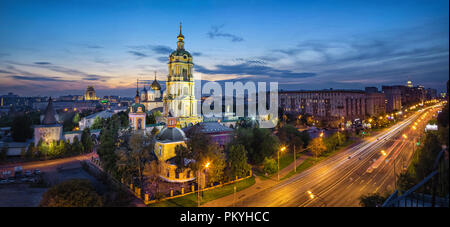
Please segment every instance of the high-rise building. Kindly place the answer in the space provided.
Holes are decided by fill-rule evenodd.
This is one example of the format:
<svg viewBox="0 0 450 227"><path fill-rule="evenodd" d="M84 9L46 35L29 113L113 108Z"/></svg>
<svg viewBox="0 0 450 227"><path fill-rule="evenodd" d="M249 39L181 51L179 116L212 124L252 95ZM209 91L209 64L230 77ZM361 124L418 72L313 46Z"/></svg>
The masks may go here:
<svg viewBox="0 0 450 227"><path fill-rule="evenodd" d="M88 86L85 93L84 98L86 100L98 100L94 87L95 86Z"/></svg>
<svg viewBox="0 0 450 227"><path fill-rule="evenodd" d="M405 86L412 88L413 86L412 81L408 80L410 81L407 81L407 85Z"/></svg>
<svg viewBox="0 0 450 227"><path fill-rule="evenodd" d="M386 112L390 113L391 112L397 111L402 109L402 90L401 90L403 86L382 86L382 90L385 95L386 99Z"/></svg>
<svg viewBox="0 0 450 227"><path fill-rule="evenodd" d="M166 93L163 99L164 105L164 117L168 117L170 114L178 119L178 127L184 127L195 124L201 121L201 118L197 116L197 101L195 97L195 84L193 74L193 58L191 54L184 49L184 37L181 30L181 24L180 27L180 32L178 36L177 49L171 53L169 57L168 68L169 74L166 83Z"/></svg>
<svg viewBox="0 0 450 227"><path fill-rule="evenodd" d="M384 114L386 111L386 97L384 93L378 92L378 89L375 87L367 87L365 88L366 96L366 115L371 116L378 116Z"/></svg>
<svg viewBox="0 0 450 227"><path fill-rule="evenodd" d="M287 112L302 114L307 114L312 116L319 121L324 122L330 122L328 123L332 128L345 121L352 121L358 119L364 119L366 115L366 101L365 92L361 90L333 90L306 91L279 91L279 103L282 109Z"/></svg>

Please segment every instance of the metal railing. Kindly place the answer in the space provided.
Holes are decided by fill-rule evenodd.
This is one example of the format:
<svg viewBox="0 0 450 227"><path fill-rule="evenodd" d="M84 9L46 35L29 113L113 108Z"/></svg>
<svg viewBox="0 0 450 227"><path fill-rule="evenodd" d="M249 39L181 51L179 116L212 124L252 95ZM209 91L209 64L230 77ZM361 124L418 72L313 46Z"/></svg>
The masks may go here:
<svg viewBox="0 0 450 227"><path fill-rule="evenodd" d="M435 160L433 167L433 171L417 184L405 192L401 193L402 192L396 190L383 204L382 207L449 207L449 197L448 193L445 197L438 197L436 192L437 188L438 178L441 171L439 169L439 164L446 161L445 159L442 159L443 155L447 150L445 148L440 151ZM431 195L430 193L431 188Z"/></svg>

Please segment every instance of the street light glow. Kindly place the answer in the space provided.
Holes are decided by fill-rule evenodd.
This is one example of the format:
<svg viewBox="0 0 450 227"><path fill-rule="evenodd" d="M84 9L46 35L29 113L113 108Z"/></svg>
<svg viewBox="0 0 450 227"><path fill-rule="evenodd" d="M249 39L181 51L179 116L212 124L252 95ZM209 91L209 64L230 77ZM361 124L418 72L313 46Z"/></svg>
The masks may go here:
<svg viewBox="0 0 450 227"><path fill-rule="evenodd" d="M208 168L210 166L210 162L208 162L205 164L205 168Z"/></svg>
<svg viewBox="0 0 450 227"><path fill-rule="evenodd" d="M384 156L386 156L386 154L384 150L381 150L381 154Z"/></svg>
<svg viewBox="0 0 450 227"><path fill-rule="evenodd" d="M403 134L403 138L407 139L407 135L405 134Z"/></svg>

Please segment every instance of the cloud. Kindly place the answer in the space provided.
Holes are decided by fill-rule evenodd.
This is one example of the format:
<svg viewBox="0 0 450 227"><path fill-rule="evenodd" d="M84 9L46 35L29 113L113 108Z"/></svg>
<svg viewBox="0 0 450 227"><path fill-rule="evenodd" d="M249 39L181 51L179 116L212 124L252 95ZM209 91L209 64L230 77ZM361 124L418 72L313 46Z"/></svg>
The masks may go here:
<svg viewBox="0 0 450 227"><path fill-rule="evenodd" d="M84 80L94 81L98 81L107 82L105 81L111 77L98 75L93 74L89 74L82 78Z"/></svg>
<svg viewBox="0 0 450 227"><path fill-rule="evenodd" d="M167 46L161 45L156 45L154 46L150 46L150 49L157 54L161 54L168 55L175 50Z"/></svg>
<svg viewBox="0 0 450 227"><path fill-rule="evenodd" d="M27 76L15 75L11 75L10 78L18 80L35 81L60 82L74 82L70 80L68 80L61 79L61 77L52 77L34 76Z"/></svg>
<svg viewBox="0 0 450 227"><path fill-rule="evenodd" d="M166 63L168 62L168 57L158 57L157 59L159 62Z"/></svg>
<svg viewBox="0 0 450 227"><path fill-rule="evenodd" d="M9 74L14 73L9 71L3 70L1 70L0 68L0 73Z"/></svg>
<svg viewBox="0 0 450 227"><path fill-rule="evenodd" d="M94 45L86 44L85 47L91 49L100 49L104 47L98 45Z"/></svg>
<svg viewBox="0 0 450 227"><path fill-rule="evenodd" d="M138 59L146 57L148 57L148 55L141 52L135 51L128 51L128 53L129 53L137 57L138 57Z"/></svg>
<svg viewBox="0 0 450 227"><path fill-rule="evenodd" d="M230 39L233 42L240 42L245 40L243 38L236 35L231 34L229 33L225 33L220 31L224 26L225 25L222 25L218 26L212 26L211 29L207 34L211 40L217 37L221 37Z"/></svg>
<svg viewBox="0 0 450 227"><path fill-rule="evenodd" d="M49 65L52 63L48 62L34 62L34 64L41 65Z"/></svg>
<svg viewBox="0 0 450 227"><path fill-rule="evenodd" d="M264 65L256 64L249 62L239 64L231 65L215 65L215 69L211 70L197 64L195 67L196 71L206 74L218 74L241 75L253 75L266 76L270 77L274 79L279 78L301 78L312 77L316 76L316 73L306 72L295 72L290 70L276 69L276 68Z"/></svg>
<svg viewBox="0 0 450 227"><path fill-rule="evenodd" d="M192 52L192 54L191 52L192 56L200 56L204 55L200 52Z"/></svg>
<svg viewBox="0 0 450 227"><path fill-rule="evenodd" d="M74 76L81 76L81 80L98 81L107 82L105 81L111 77L105 76L87 73L77 70L54 65L48 62L36 62L33 64L27 64L15 62L8 62L11 64L20 66L33 67L44 68L49 70L66 74ZM18 69L10 65L6 67L11 70L10 74L22 74L20 75L15 75L15 79L35 81L56 81L69 82L73 82L76 80L71 80L59 79L62 77L49 77L41 75ZM38 78L42 78L41 80Z"/></svg>

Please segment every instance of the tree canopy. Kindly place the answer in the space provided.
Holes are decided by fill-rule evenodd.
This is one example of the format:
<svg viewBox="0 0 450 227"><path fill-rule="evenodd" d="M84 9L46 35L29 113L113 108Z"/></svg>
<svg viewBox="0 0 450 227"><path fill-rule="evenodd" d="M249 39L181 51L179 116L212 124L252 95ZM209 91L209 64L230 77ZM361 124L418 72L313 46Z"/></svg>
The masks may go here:
<svg viewBox="0 0 450 227"><path fill-rule="evenodd" d="M71 179L73 180L68 180L54 186L44 193L41 201L39 206L44 207L101 207L103 204L102 197L97 193L92 185L89 180L83 179Z"/></svg>

